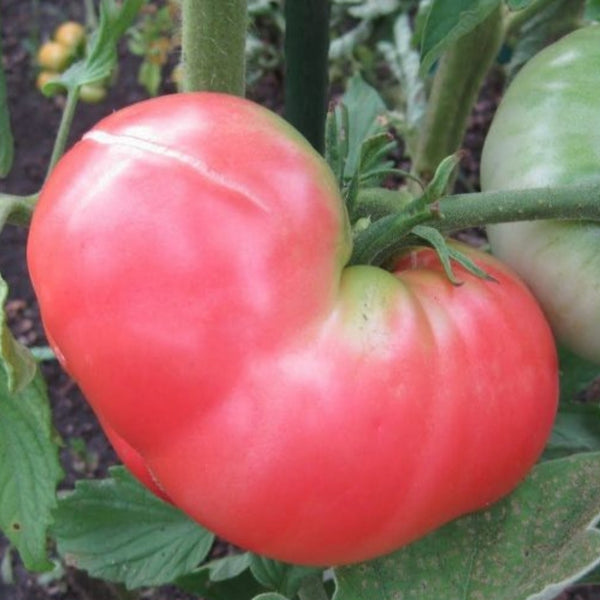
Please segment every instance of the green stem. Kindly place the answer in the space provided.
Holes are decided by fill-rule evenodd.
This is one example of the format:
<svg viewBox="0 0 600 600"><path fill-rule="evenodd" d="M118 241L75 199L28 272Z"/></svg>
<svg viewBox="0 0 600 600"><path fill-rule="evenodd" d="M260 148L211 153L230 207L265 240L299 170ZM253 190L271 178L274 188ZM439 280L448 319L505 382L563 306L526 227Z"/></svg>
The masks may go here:
<svg viewBox="0 0 600 600"><path fill-rule="evenodd" d="M62 115L61 120L57 134L48 168L46 177L50 174L54 167L65 151L69 133L73 120L78 99L78 88L74 86L69 88L66 99L66 103Z"/></svg>
<svg viewBox="0 0 600 600"><path fill-rule="evenodd" d="M14 153L14 141L11 128L4 68L0 63L0 177L5 177L10 171L12 166ZM0 57L2 48L0 43Z"/></svg>
<svg viewBox="0 0 600 600"><path fill-rule="evenodd" d="M183 87L185 91L215 91L240 96L245 96L245 45L247 25L247 0L183 0L182 11L182 39Z"/></svg>
<svg viewBox="0 0 600 600"><path fill-rule="evenodd" d="M284 5L286 26L285 41L285 102L284 113L287 120L302 133L319 152L324 153L325 122L328 98L328 64L330 0L286 0Z"/></svg>
<svg viewBox="0 0 600 600"><path fill-rule="evenodd" d="M558 0L533 0L527 7L521 10L507 13L504 20L505 37L518 34L522 26L531 19L539 15L553 3ZM563 2L564 6L559 8L560 14L558 20L565 19L570 22L565 24L569 29L576 27L574 21L580 19L584 4L581 0L568 0L568 2Z"/></svg>
<svg viewBox="0 0 600 600"><path fill-rule="evenodd" d="M488 224L507 222L548 219L600 221L600 183L596 182L549 188L534 188L522 190L493 191L447 196L439 201L440 220L431 224L442 231L450 231Z"/></svg>
<svg viewBox="0 0 600 600"><path fill-rule="evenodd" d="M382 189L369 191L368 199L370 206L379 208L379 213L390 212L356 235L354 248L350 264L381 264L384 259L407 242L407 235L415 224L424 223L445 233L467 228L496 223L548 219L598 221L600 227L600 182L566 186L461 194L447 196L432 204L429 213L424 211L414 214L404 212L407 205L406 196L401 192Z"/></svg>
<svg viewBox="0 0 600 600"><path fill-rule="evenodd" d="M0 194L0 231L5 222L22 226L28 226L38 198L37 194L26 196L20 196L8 194Z"/></svg>
<svg viewBox="0 0 600 600"><path fill-rule="evenodd" d="M503 39L503 26L501 8L501 4L481 23L472 31L465 35L446 51L440 60L433 82L422 131L421 130L413 163L413 171L421 180L429 181L443 158L456 152L461 146L467 126L469 117L485 77L497 55Z"/></svg>
<svg viewBox="0 0 600 600"><path fill-rule="evenodd" d="M326 592L323 583L322 575L320 573L304 579L301 587L298 593L299 600L329 600L329 597Z"/></svg>

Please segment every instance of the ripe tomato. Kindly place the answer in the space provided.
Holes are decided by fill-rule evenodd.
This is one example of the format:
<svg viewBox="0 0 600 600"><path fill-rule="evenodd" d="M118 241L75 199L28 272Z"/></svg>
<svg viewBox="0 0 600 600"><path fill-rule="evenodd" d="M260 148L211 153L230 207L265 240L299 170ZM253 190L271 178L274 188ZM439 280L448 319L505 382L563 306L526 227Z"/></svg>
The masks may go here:
<svg viewBox="0 0 600 600"><path fill-rule="evenodd" d="M39 66L46 70L54 72L62 72L71 63L72 55L69 49L61 43L54 41L47 41L40 46L37 56L37 59Z"/></svg>
<svg viewBox="0 0 600 600"><path fill-rule="evenodd" d="M600 57L600 26L592 26L576 31L542 51L523 68L511 84L495 116L484 146L481 162L481 183L484 190L515 189L569 184L600 179ZM495 225L487 228L493 252L513 267L527 282L540 302L558 338L574 351L589 360L600 362L600 227L599 223L540 221Z"/></svg>
<svg viewBox="0 0 600 600"><path fill-rule="evenodd" d="M67 21L59 25L55 31L53 37L54 40L59 43L68 48L71 53L75 53L81 49L86 37L85 28L79 23L72 21Z"/></svg>
<svg viewBox="0 0 600 600"><path fill-rule="evenodd" d="M539 456L551 429L557 401L557 367L552 335L534 298L516 277L492 257L466 250L497 282L485 281L457 268L464 286L449 283L432 249L418 249L399 259L392 273L373 266L345 267L351 248L347 218L333 174L313 148L280 118L248 101L218 94L203 93L166 96L134 105L103 120L61 160L44 187L29 234L28 261L48 337L65 369L77 380L125 462L151 488L216 533L250 550L294 563L339 564L368 559L408 543L461 514L487 506L515 487Z"/></svg>

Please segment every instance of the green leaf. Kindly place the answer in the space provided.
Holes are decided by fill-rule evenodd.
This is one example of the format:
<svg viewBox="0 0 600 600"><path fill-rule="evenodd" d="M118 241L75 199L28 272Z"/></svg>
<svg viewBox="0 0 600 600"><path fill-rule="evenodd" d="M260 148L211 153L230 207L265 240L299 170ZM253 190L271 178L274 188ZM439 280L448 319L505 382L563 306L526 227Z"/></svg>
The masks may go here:
<svg viewBox="0 0 600 600"><path fill-rule="evenodd" d="M382 99L376 90L365 82L360 75L356 74L349 81L347 90L341 100L348 112L348 121L345 132L347 141L348 151L344 174L345 178L350 179L359 167L361 147L362 143L369 138L385 131L387 109ZM340 114L338 123L339 129L343 128Z"/></svg>
<svg viewBox="0 0 600 600"><path fill-rule="evenodd" d="M51 423L51 417L47 394L43 379L39 374L23 389L15 394L8 391L8 379L4 371L0 368L0 527L18 551L27 569L39 571L51 569L53 565L47 560L47 530L51 521L51 512L56 504L56 486L63 475L59 461L56 439Z"/></svg>
<svg viewBox="0 0 600 600"><path fill-rule="evenodd" d="M506 0L507 5L510 10L515 11L521 10L527 8L535 0Z"/></svg>
<svg viewBox="0 0 600 600"><path fill-rule="evenodd" d="M579 399L585 390L592 382L596 378L600 375L600 365L585 360L562 346L558 350L559 356L559 366L561 397L561 402L570 402Z"/></svg>
<svg viewBox="0 0 600 600"><path fill-rule="evenodd" d="M510 62L506 67L507 76L510 81L527 61L548 45L581 25L581 17L584 11L585 0L552 0L536 10L533 10L531 15L521 23L518 29L517 41L513 48ZM521 14L514 15L516 21L520 21Z"/></svg>
<svg viewBox="0 0 600 600"><path fill-rule="evenodd" d="M446 0L433 0L422 34L421 55L421 74L427 73L433 64L447 48L482 22L499 6L501 0L454 0L450 2Z"/></svg>
<svg viewBox="0 0 600 600"><path fill-rule="evenodd" d="M400 124L399 128L403 138L407 142L409 154L414 155L416 140L425 112L427 103L425 85L419 73L420 65L420 57L418 52L413 46L413 35L408 14L402 13L396 20L394 27L394 43L383 41L376 46L382 54L399 84L399 97L395 103L395 111L400 112L402 116L399 120Z"/></svg>
<svg viewBox="0 0 600 600"><path fill-rule="evenodd" d="M545 460L568 456L576 453L600 451L600 407L595 405L573 404L562 404L557 415L551 436L544 453Z"/></svg>
<svg viewBox="0 0 600 600"><path fill-rule="evenodd" d="M579 357L561 346L559 350L559 355L561 402L551 437L547 445L544 455L545 459L561 457L580 452L600 451L600 406L596 403L585 402L585 391L600 374L600 367Z"/></svg>
<svg viewBox="0 0 600 600"><path fill-rule="evenodd" d="M600 563L600 533L594 526L600 514L600 496L597 489L600 476L600 453L577 455L564 459L545 462L535 468L527 480L512 494L490 508L454 521L422 539L388 556L365 564L335 569L338 587L334 600L390 600L398 598L436 598L470 600L484 598L488 600L549 600L556 597L562 590Z"/></svg>
<svg viewBox="0 0 600 600"><path fill-rule="evenodd" d="M198 595L209 600L247 600L255 595L268 591L254 577L249 569L252 558L250 553L234 555L214 560L177 579L174 583L186 592Z"/></svg>
<svg viewBox="0 0 600 600"><path fill-rule="evenodd" d="M38 194L34 194L27 196L13 195L0 193L0 232L7 222L21 226L28 226L34 209L37 202Z"/></svg>
<svg viewBox="0 0 600 600"><path fill-rule="evenodd" d="M252 600L288 600L290 599L278 593L268 592L266 593L262 593L256 596L254 596Z"/></svg>
<svg viewBox="0 0 600 600"><path fill-rule="evenodd" d="M59 552L70 564L89 572L92 576L123 583L129 588L167 583L193 570L207 556L215 536L191 520L179 510L155 497L121 467L111 468L109 478L101 481L79 481L74 491L60 499L55 515L54 531Z"/></svg>
<svg viewBox="0 0 600 600"><path fill-rule="evenodd" d="M146 60L144 60L139 67L138 76L138 81L145 89L150 96L156 96L158 93L161 81L161 66Z"/></svg>
<svg viewBox="0 0 600 600"><path fill-rule="evenodd" d="M348 110L345 104L341 103L332 110L328 112L326 120L325 145L325 157L340 186L343 186L345 167L349 151L348 140L349 119Z"/></svg>
<svg viewBox="0 0 600 600"><path fill-rule="evenodd" d="M0 177L5 177L11 171L14 154L14 141L11 128L5 77L4 70L2 63L0 61ZM0 56L2 55L0 46Z"/></svg>
<svg viewBox="0 0 600 600"><path fill-rule="evenodd" d="M137 15L144 0L124 0L121 5L117 5L115 0L102 0L100 7L100 17L99 28L92 34L89 51L85 59L72 64L58 79L51 81L44 85L43 90L44 94L51 95L59 88L64 87L68 89L90 83L95 83L109 77L117 63L117 45L120 39Z"/></svg>
<svg viewBox="0 0 600 600"><path fill-rule="evenodd" d="M587 0L585 8L584 17L587 21L600 21L600 0Z"/></svg>
<svg viewBox="0 0 600 600"><path fill-rule="evenodd" d="M253 575L263 586L287 596L292 597L296 595L303 581L306 577L320 573L322 569L297 566L288 564L273 560L253 554L250 567Z"/></svg>
<svg viewBox="0 0 600 600"><path fill-rule="evenodd" d="M13 393L21 391L31 382L36 373L36 362L29 350L15 339L11 333L6 322L6 316L2 308L6 301L8 293L8 288L4 280L0 276L0 364L6 376L6 383L9 393Z"/></svg>

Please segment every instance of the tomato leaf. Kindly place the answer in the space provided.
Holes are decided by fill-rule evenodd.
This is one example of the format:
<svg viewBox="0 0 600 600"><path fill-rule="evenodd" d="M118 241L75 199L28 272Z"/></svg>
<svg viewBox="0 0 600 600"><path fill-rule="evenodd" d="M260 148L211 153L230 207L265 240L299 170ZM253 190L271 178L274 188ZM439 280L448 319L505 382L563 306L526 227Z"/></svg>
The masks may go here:
<svg viewBox="0 0 600 600"><path fill-rule="evenodd" d="M561 400L551 438L548 443L544 455L545 459L555 458L581 452L600 451L600 407L595 398L588 400L587 395L596 389L595 380L600 374L600 367L596 364L586 361L563 347L559 347L560 380Z"/></svg>
<svg viewBox="0 0 600 600"><path fill-rule="evenodd" d="M600 498L597 492L600 475L600 453L577 455L540 464L513 494L488 509L454 521L426 537L395 553L368 563L336 569L337 587L334 600L370 600L374 597L385 600L401 597L453 598L498 600L508 598L515 600L554 598L565 588L600 563L600 532L595 527L600 511Z"/></svg>
<svg viewBox="0 0 600 600"><path fill-rule="evenodd" d="M506 0L507 5L510 10L515 11L521 10L527 8L531 3L532 5L533 0Z"/></svg>
<svg viewBox="0 0 600 600"><path fill-rule="evenodd" d="M0 364L4 371L6 376L6 383L9 393L13 393L21 391L31 382L36 373L36 363L29 350L15 339L11 333L6 322L6 316L3 310L0 309ZM3 279L0 276L0 307L3 307L6 301L8 292L8 287Z"/></svg>
<svg viewBox="0 0 600 600"><path fill-rule="evenodd" d="M559 363L561 402L571 402L575 400L580 400L582 395L595 378L600 377L600 366L584 359L567 349L563 347L559 347Z"/></svg>
<svg viewBox="0 0 600 600"><path fill-rule="evenodd" d="M296 595L304 579L309 576L319 573L321 569L297 566L284 563L256 555L252 555L250 567L252 573L257 580L268 589L274 590L286 596L292 597Z"/></svg>
<svg viewBox="0 0 600 600"><path fill-rule="evenodd" d="M250 571L252 556L249 552L244 554L234 555L214 560L177 579L175 585L187 592L198 595L209 600L245 600L257 594L263 593L268 590L258 582Z"/></svg>
<svg viewBox="0 0 600 600"><path fill-rule="evenodd" d="M48 570L53 566L47 559L46 533L51 521L51 512L56 504L55 488L63 474L59 464L56 437L52 428L50 412L46 390L42 377L38 373L26 387L15 393L9 392L8 379L4 371L0 368L0 527L18 551L27 569L39 571Z"/></svg>
<svg viewBox="0 0 600 600"><path fill-rule="evenodd" d="M600 0L588 0L585 7L584 18L589 21L600 20Z"/></svg>
<svg viewBox="0 0 600 600"><path fill-rule="evenodd" d="M382 99L376 90L365 82L358 73L350 79L347 89L341 100L347 111L347 123L345 123L341 113L337 107L335 111L335 117L338 121L338 129L343 136L341 142L348 151L345 163L344 176L349 181L360 166L361 148L364 141L385 131L387 109Z"/></svg>
<svg viewBox="0 0 600 600"><path fill-rule="evenodd" d="M56 536L59 553L71 564L87 571L93 576L125 584L129 588L166 583L192 570L206 557L213 543L214 535L193 522L179 510L157 498L143 487L122 466L110 469L110 478L99 481L79 481L74 491L59 500L53 530Z"/></svg>
<svg viewBox="0 0 600 600"><path fill-rule="evenodd" d="M544 459L552 459L570 455L575 453L600 451L600 409L597 405L569 404L562 405L556 419L552 433L544 454Z"/></svg>
<svg viewBox="0 0 600 600"><path fill-rule="evenodd" d="M420 74L426 73L443 52L452 44L479 25L499 4L501 0L455 0L451 2L444 0L433 0L422 34Z"/></svg>
<svg viewBox="0 0 600 600"><path fill-rule="evenodd" d="M426 95L425 84L419 73L420 61L419 53L413 46L413 35L408 14L403 13L396 19L393 30L394 36L394 42L382 41L377 45L378 49L383 55L393 74L400 84L399 89L399 97L395 104L395 112L401 112L401 116L395 124L408 146L409 154L413 155L416 149L416 140L426 108Z"/></svg>

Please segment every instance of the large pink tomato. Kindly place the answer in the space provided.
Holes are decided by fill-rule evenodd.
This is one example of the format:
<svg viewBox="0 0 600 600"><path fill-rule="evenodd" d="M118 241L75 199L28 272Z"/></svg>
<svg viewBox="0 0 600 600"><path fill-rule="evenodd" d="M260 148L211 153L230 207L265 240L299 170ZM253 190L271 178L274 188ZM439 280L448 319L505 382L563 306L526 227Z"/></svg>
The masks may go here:
<svg viewBox="0 0 600 600"><path fill-rule="evenodd" d="M487 506L514 488L536 461L549 434L557 405L557 367L552 335L534 299L516 277L490 256L467 250L497 281L485 281L459 269L464 286L452 286L431 249L418 249L399 259L393 272L370 266L345 267L351 248L346 214L329 167L288 124L248 100L205 93L161 97L120 110L97 125L63 158L44 187L31 229L27 256L48 337L64 367L80 385L123 458L144 482L215 533L253 551L293 563L338 564L368 559L408 543L459 515Z"/></svg>

